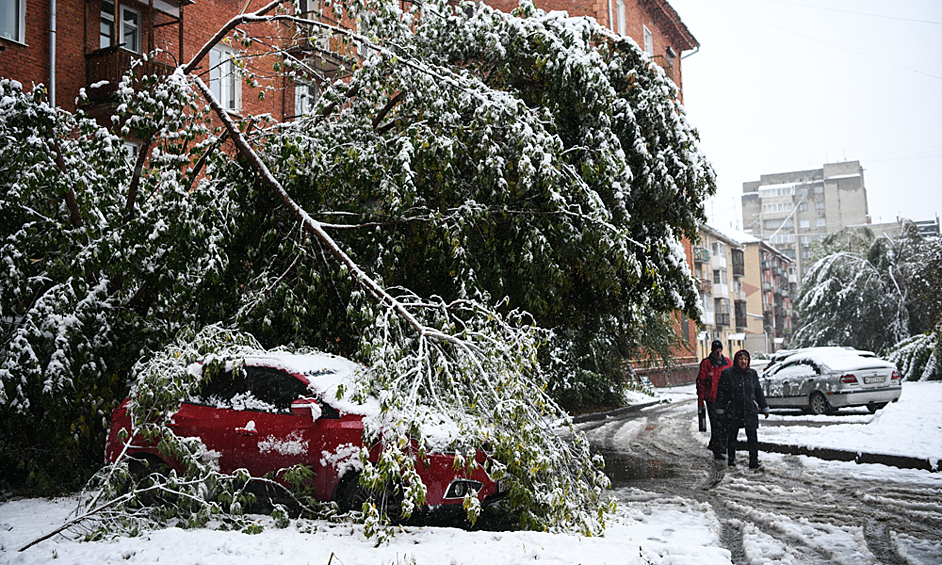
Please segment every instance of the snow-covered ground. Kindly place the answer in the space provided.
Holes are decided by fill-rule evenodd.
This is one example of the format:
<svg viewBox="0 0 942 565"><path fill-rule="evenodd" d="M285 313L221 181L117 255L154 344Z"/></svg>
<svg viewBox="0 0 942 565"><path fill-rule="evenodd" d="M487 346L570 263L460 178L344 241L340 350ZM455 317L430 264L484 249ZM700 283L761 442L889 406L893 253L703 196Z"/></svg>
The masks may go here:
<svg viewBox="0 0 942 565"><path fill-rule="evenodd" d="M107 563L162 563L211 565L237 563L317 564L322 565L427 564L432 565L540 563L706 565L730 563L730 553L720 546L718 519L707 504L681 498L646 501L642 498L620 505L603 538L523 532L471 532L446 528L404 528L388 544L375 547L358 526L329 524L324 522L294 522L286 529L277 529L267 517L257 517L267 527L258 535L216 531L170 529L148 532L139 537L83 542L59 535L20 553L18 548L60 525L75 506L74 499L31 499L11 501L0 505L0 563L35 564L56 563L88 565ZM905 383L901 400L872 416L864 411L854 415L820 416L773 415L768 422L787 419L791 425L762 425L759 432L761 440L930 458L935 463L942 457L942 383ZM942 489L941 474L873 465L821 461L804 458L817 472L895 478L902 476L934 489ZM657 391L662 400L685 401L696 396L692 385ZM781 548L757 535L748 540L756 555L771 556ZM942 548L932 547L922 551L922 563L936 555L942 563ZM762 454L763 461L775 466L781 455ZM650 401L650 397L638 397L637 401Z"/></svg>

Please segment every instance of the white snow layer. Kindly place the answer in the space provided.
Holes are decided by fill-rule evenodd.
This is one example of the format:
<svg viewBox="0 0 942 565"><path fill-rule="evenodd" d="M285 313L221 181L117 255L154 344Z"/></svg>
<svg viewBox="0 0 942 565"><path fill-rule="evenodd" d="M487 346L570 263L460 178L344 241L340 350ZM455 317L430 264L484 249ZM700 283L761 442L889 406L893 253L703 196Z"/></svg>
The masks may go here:
<svg viewBox="0 0 942 565"><path fill-rule="evenodd" d="M450 528L404 528L386 545L377 546L363 535L363 527L297 520L284 530L276 528L269 517L257 516L265 531L256 535L206 529L184 530L176 528L147 532L143 536L82 543L59 535L20 553L18 548L59 526L75 508L74 498L13 500L0 505L0 564L45 564L172 563L181 565L264 564L288 565L341 563L345 565L401 564L437 565L541 563L545 564L694 565L730 564L730 552L720 547L718 519L708 505L681 498L649 500L620 492L623 502L601 538L526 532L471 532ZM773 414L769 420L791 418L793 426L760 425L760 440L929 458L933 462L942 458L942 383L905 382L901 399L872 416L865 411L846 410L839 416L804 416ZM876 465L825 461L803 457L804 464L839 476L902 477L926 483L927 488L942 488L942 475L935 473ZM791 562L789 548L748 527L744 531L744 544L751 562ZM836 527L825 542L834 554L851 563L859 544L844 530ZM696 397L693 384L657 391L660 399L677 401ZM918 548L901 537L893 541L915 555L938 555L939 547ZM760 453L766 465L777 465L782 456ZM753 516L757 522L775 521L775 515ZM638 394L635 402L648 402L653 399ZM829 417L832 425L813 427Z"/></svg>

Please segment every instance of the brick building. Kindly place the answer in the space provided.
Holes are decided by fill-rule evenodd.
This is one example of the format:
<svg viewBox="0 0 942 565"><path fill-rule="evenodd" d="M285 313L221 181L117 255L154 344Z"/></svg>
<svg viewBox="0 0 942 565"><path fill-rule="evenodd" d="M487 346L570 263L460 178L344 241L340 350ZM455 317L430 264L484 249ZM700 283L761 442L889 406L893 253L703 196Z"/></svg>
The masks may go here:
<svg viewBox="0 0 942 565"><path fill-rule="evenodd" d="M201 0L198 4L184 0L150 0L146 3L129 0L55 0L48 2L33 0L3 0L9 6L0 11L0 76L17 79L28 90L41 83L47 87L50 103L73 112L78 106L94 117L105 118L113 111L115 86L133 61L142 61L142 54L157 52L153 59L144 63L144 74L165 74L191 59L205 43L233 17L243 11L257 10L265 4L260 0ZM250 58L262 51L237 45L233 48L220 44L201 63L199 71L226 107L236 114L269 113L278 120L295 116L297 103L303 104L310 88L307 84L297 88L284 71L275 71L275 57ZM288 24L251 23L251 33L270 45L291 46L294 53L300 56L309 55L315 49L309 43L295 41L295 28ZM256 83L251 86L235 72L232 58L238 50L250 56L246 61ZM84 89L90 101L76 104L79 94Z"/></svg>

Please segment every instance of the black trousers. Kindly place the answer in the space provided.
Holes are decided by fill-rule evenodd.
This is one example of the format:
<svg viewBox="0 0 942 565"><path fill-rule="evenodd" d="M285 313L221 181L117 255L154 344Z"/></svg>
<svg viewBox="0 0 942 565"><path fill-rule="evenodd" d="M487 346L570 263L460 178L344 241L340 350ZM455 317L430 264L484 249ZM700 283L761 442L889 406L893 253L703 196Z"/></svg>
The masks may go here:
<svg viewBox="0 0 942 565"><path fill-rule="evenodd" d="M725 423L727 435L726 434L727 459L729 465L736 465L736 450L738 446L738 442L737 438L739 429L744 428L744 424L741 420L737 421L732 421L727 419ZM754 468L758 466L758 448L757 429L750 429L746 428L747 445L749 453L749 467Z"/></svg>
<svg viewBox="0 0 942 565"><path fill-rule="evenodd" d="M709 419L711 435L709 442L708 447L713 452L716 457L720 457L726 454L726 447L727 441L725 428L722 419L716 414L715 403L706 402L707 411Z"/></svg>

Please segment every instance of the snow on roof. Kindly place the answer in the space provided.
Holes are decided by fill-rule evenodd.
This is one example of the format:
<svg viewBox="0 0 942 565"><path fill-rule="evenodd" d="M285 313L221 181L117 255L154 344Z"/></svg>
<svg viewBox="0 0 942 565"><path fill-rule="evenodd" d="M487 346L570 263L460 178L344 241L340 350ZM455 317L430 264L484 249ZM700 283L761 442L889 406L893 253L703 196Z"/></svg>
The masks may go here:
<svg viewBox="0 0 942 565"><path fill-rule="evenodd" d="M878 358L871 352L841 347L818 347L798 352L786 358L785 361L789 362L797 360L807 360L823 364L835 371L849 371L867 368L882 367L888 368L895 365L887 361Z"/></svg>
<svg viewBox="0 0 942 565"><path fill-rule="evenodd" d="M724 228L717 227L707 224L711 229L740 244L757 243L761 241L761 239L731 227L722 227Z"/></svg>

